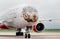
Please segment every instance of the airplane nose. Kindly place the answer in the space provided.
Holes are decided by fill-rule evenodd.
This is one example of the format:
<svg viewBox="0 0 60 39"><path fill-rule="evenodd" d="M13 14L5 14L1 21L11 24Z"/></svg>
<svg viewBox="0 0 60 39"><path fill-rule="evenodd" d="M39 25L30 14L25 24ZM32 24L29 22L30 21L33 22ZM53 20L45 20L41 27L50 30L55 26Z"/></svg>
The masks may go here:
<svg viewBox="0 0 60 39"><path fill-rule="evenodd" d="M36 22L38 18L36 15L32 14L27 14L23 15L23 18L28 22Z"/></svg>

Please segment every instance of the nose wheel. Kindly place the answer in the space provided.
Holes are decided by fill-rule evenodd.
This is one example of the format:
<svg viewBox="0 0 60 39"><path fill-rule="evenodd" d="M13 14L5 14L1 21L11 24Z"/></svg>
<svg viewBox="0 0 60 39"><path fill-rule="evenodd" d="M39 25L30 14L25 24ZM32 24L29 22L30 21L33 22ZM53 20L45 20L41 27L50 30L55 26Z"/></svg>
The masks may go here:
<svg viewBox="0 0 60 39"><path fill-rule="evenodd" d="M30 38L32 36L29 34L25 34L25 38Z"/></svg>

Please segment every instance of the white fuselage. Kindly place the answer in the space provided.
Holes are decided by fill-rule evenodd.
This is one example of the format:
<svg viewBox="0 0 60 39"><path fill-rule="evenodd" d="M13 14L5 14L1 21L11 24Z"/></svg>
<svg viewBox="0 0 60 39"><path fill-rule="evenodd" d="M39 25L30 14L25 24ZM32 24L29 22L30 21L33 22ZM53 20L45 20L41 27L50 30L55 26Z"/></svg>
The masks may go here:
<svg viewBox="0 0 60 39"><path fill-rule="evenodd" d="M33 22L28 22L24 20L24 19L20 14L20 13L15 14L17 15L15 19L13 20L13 24L11 24L15 27L20 28L18 27L22 28L25 28L27 26L31 26L35 23Z"/></svg>
<svg viewBox="0 0 60 39"><path fill-rule="evenodd" d="M5 25L14 27L19 28L25 28L27 26L31 26L36 22L28 22L23 18L22 13L20 9L17 9L17 10L10 12L6 14L2 17L3 21L3 22Z"/></svg>

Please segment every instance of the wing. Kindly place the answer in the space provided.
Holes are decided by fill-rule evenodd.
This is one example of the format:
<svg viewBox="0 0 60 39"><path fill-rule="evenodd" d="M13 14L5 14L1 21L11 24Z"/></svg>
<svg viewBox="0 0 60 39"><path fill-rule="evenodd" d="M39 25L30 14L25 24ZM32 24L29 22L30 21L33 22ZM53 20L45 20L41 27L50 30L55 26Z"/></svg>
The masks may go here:
<svg viewBox="0 0 60 39"><path fill-rule="evenodd" d="M60 19L56 18L52 18L48 19L40 19L39 22L45 21L49 21L52 22L50 21L60 20Z"/></svg>

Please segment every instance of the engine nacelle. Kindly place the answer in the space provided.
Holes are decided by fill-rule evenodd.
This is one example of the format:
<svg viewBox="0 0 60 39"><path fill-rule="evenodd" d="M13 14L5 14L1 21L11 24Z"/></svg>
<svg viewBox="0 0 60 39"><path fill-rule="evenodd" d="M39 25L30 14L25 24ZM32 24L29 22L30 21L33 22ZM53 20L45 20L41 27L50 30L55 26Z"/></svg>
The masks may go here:
<svg viewBox="0 0 60 39"><path fill-rule="evenodd" d="M43 30L44 29L44 25L41 23L36 24L38 25L33 25L32 28L35 32L39 32Z"/></svg>

